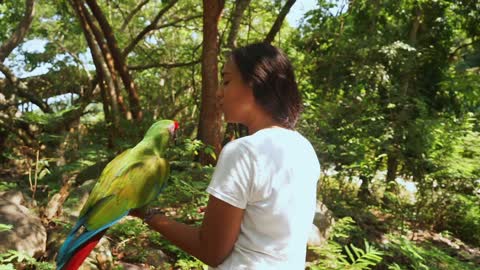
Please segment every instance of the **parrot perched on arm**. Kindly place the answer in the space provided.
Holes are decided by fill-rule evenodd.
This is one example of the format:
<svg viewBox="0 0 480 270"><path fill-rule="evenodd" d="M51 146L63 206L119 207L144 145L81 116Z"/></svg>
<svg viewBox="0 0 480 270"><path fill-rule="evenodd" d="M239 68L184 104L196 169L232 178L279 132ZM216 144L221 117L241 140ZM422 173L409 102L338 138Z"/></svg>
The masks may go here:
<svg viewBox="0 0 480 270"><path fill-rule="evenodd" d="M163 156L165 149L178 128L178 122L170 120L162 120L155 123L149 128L144 137L135 147L126 150L116 157L106 165L80 213L78 220L67 237L60 249L56 260L58 269L72 270L78 268L93 249L109 227L116 223L133 209L144 207L155 199L166 184L169 173L169 163Z"/></svg>

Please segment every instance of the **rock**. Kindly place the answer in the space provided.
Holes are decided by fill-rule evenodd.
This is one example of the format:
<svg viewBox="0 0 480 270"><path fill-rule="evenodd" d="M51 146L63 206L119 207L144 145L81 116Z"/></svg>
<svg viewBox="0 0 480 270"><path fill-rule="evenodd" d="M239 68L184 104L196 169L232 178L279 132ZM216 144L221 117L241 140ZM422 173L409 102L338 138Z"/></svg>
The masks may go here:
<svg viewBox="0 0 480 270"><path fill-rule="evenodd" d="M82 183L82 184L88 180L97 179L99 178L103 170L106 166L110 160L106 160L108 161L101 161L94 164L86 168L79 173L76 178L76 183Z"/></svg>
<svg viewBox="0 0 480 270"><path fill-rule="evenodd" d="M146 270L150 269L150 267L143 265L138 265L125 262L119 262L119 266L124 270Z"/></svg>
<svg viewBox="0 0 480 270"><path fill-rule="evenodd" d="M46 219L50 220L57 215L58 210L62 207L60 207L61 203L61 195L60 193L56 193L49 202L44 212Z"/></svg>
<svg viewBox="0 0 480 270"><path fill-rule="evenodd" d="M3 195L0 199L0 223L5 224L9 224L13 226L12 230L0 232L0 253L11 249L23 252L29 256L36 257L41 255L45 252L46 246L46 240L47 236L46 231L40 219L29 211L29 209L17 203L21 201L21 196L18 194L12 197L5 196L11 200L4 199Z"/></svg>
<svg viewBox="0 0 480 270"><path fill-rule="evenodd" d="M311 226L311 230L309 236L307 244L309 246L321 246L326 240L327 239L323 237L322 234L316 225L312 224Z"/></svg>
<svg viewBox="0 0 480 270"><path fill-rule="evenodd" d="M106 237L103 237L99 242L94 249L85 260L79 269L82 270L102 270L113 269L113 256L110 250L110 243Z"/></svg>
<svg viewBox="0 0 480 270"><path fill-rule="evenodd" d="M108 241L106 237L103 237L97 245L91 254L90 253L91 257L95 258L100 269L111 269L113 264L113 255L112 255L110 242Z"/></svg>
<svg viewBox="0 0 480 270"><path fill-rule="evenodd" d="M80 186L76 188L71 191L63 206L63 211L67 214L73 217L72 222L76 222L76 219L79 215L81 210L86 202L91 191L97 180L87 180Z"/></svg>
<svg viewBox="0 0 480 270"><path fill-rule="evenodd" d="M321 202L317 200L317 204L314 219L308 241L308 246L319 246L323 244L327 240L334 222L333 213Z"/></svg>
<svg viewBox="0 0 480 270"><path fill-rule="evenodd" d="M22 192L21 191L9 190L11 191L0 192L0 197L6 200L19 205L24 205L25 203L25 198Z"/></svg>
<svg viewBox="0 0 480 270"><path fill-rule="evenodd" d="M52 222L47 227L47 244L46 252L44 256L48 261L54 261L57 254L66 237L68 233L68 232L61 224L57 224Z"/></svg>
<svg viewBox="0 0 480 270"><path fill-rule="evenodd" d="M121 255L117 257L123 261L131 263L140 263L144 264L148 266L152 266L156 269L164 269L165 265L169 265L170 257L161 250L154 247L146 247L134 245L125 245L121 250Z"/></svg>
<svg viewBox="0 0 480 270"><path fill-rule="evenodd" d="M169 257L162 251L158 249L153 249L149 250L146 256L146 263L157 268L162 266L169 261Z"/></svg>

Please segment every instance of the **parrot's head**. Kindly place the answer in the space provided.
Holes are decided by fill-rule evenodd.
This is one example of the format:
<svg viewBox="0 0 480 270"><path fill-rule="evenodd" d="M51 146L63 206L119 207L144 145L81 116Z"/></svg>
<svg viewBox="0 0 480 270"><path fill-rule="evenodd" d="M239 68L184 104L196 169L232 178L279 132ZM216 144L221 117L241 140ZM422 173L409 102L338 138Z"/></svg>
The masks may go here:
<svg viewBox="0 0 480 270"><path fill-rule="evenodd" d="M174 139L179 126L178 122L173 120L161 120L154 123L148 130L144 138L145 139L147 138L152 140L155 148L158 148L162 152L166 148L168 143L172 138Z"/></svg>

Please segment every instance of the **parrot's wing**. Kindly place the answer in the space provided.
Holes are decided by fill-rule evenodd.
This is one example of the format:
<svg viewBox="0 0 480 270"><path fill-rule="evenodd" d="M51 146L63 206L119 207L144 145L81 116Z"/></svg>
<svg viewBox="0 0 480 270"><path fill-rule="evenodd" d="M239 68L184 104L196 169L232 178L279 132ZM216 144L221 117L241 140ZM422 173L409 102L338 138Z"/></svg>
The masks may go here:
<svg viewBox="0 0 480 270"><path fill-rule="evenodd" d="M124 167L128 163L129 155L128 155L132 149L128 149L123 152L110 161L103 170L97 182L90 193L88 198L79 215L79 217L84 216L89 209L99 201L108 196L107 192L115 180L117 172Z"/></svg>
<svg viewBox="0 0 480 270"><path fill-rule="evenodd" d="M153 156L148 157L130 166L119 175L114 170L110 170L107 174L102 173L103 178L93 189L92 194L98 197L94 200L89 199L90 205L81 210L86 212L78 218L79 219L62 246L59 252L58 261L64 263L68 260L71 255L81 246L99 233L104 231L125 216L132 209L144 206L154 200L166 183L169 172L169 164L167 160ZM81 229L82 225L86 228L79 235L78 233ZM101 188L96 186L108 188L102 192Z"/></svg>
<svg viewBox="0 0 480 270"><path fill-rule="evenodd" d="M169 165L167 160L153 156L149 157L130 165L119 175L114 171L111 172L116 175L110 176L111 185L101 185L106 188L101 192L102 197L97 204L92 205L85 214L86 218L85 225L88 230L96 230L112 222L117 220L127 214L130 209L141 207L154 200L165 184L169 173ZM107 201L102 199L108 197Z"/></svg>

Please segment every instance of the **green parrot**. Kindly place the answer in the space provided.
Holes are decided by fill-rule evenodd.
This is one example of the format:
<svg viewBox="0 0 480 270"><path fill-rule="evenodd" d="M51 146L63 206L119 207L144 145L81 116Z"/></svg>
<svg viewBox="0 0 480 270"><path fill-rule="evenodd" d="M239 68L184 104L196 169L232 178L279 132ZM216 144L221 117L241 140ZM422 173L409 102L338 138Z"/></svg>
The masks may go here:
<svg viewBox="0 0 480 270"><path fill-rule="evenodd" d="M104 234L108 228L128 214L130 210L143 207L153 201L166 185L169 172L169 163L163 156L171 137L173 137L179 126L176 121L168 120L162 120L155 123L149 128L144 137L135 147L126 150L116 157L106 165L80 213L78 221L72 229L60 249L56 260L58 269L77 269L82 263Z"/></svg>

